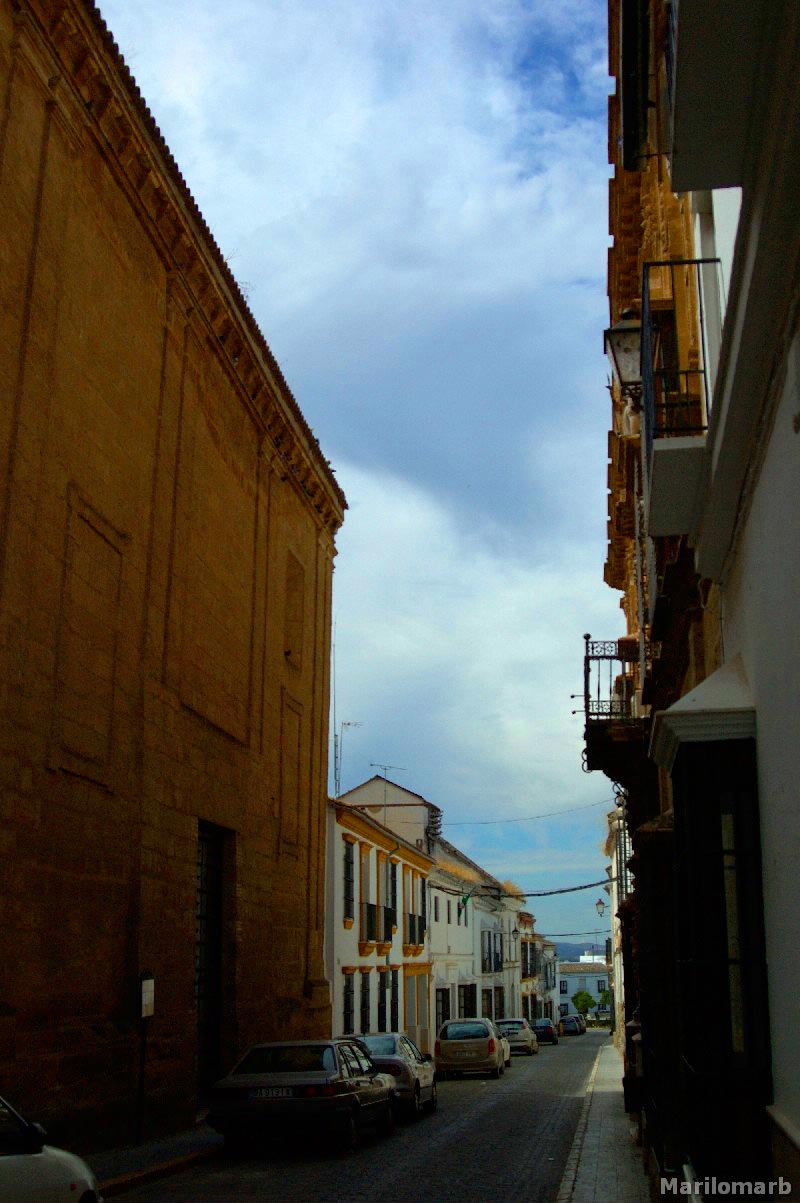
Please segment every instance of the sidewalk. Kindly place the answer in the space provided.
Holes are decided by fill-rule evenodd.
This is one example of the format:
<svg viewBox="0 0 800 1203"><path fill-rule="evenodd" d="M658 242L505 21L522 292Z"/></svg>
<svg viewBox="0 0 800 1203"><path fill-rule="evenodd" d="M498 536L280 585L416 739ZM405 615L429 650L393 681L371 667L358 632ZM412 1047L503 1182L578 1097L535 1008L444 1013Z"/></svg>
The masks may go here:
<svg viewBox="0 0 800 1203"><path fill-rule="evenodd" d="M130 1146L91 1155L86 1158L98 1180L104 1198L110 1198L134 1186L181 1171L193 1162L219 1154L223 1147L223 1138L201 1122L196 1127L188 1131Z"/></svg>
<svg viewBox="0 0 800 1203"><path fill-rule="evenodd" d="M640 1152L635 1143L630 1123L623 1104L622 1076L623 1070L621 1055L610 1040L600 1048L588 1086L581 1116L562 1180L556 1203L650 1203L651 1195Z"/></svg>

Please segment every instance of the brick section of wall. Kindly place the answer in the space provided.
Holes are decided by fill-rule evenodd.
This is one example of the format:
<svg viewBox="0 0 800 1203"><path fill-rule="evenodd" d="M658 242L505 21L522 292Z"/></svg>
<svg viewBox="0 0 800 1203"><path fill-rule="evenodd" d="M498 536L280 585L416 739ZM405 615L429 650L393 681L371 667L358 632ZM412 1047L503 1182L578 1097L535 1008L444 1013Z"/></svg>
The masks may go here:
<svg viewBox="0 0 800 1203"><path fill-rule="evenodd" d="M0 958L7 969L0 1010L0 1070L7 1095L49 1125L52 1134L87 1148L134 1137L140 1039L139 974L155 976L155 1014L147 1026L145 1132L168 1128L193 1116L198 1096L196 979L198 823L213 824L222 834L222 890L214 956L220 968L217 1057L223 1066L252 1039L328 1032L330 1017L322 944L331 585L334 539L345 501L93 8L79 0L0 0L0 207L6 216L0 243L0 539L0 858Z"/></svg>

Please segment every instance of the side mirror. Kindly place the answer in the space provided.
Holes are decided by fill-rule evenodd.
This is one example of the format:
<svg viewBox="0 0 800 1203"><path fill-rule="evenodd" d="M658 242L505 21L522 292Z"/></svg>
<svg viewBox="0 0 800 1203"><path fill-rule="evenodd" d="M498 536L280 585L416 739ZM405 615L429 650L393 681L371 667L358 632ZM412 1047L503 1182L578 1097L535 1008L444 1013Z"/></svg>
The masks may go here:
<svg viewBox="0 0 800 1203"><path fill-rule="evenodd" d="M34 1153L41 1153L46 1139L46 1132L42 1125L34 1122L26 1125L24 1136L24 1140L25 1152Z"/></svg>

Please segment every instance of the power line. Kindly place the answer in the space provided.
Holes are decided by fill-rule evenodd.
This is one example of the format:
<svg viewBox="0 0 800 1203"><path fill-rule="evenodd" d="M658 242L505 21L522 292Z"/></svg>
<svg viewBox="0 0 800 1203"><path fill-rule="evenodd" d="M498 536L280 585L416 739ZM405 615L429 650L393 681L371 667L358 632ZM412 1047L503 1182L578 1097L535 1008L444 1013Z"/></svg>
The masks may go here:
<svg viewBox="0 0 800 1203"><path fill-rule="evenodd" d="M492 825L533 821L538 819L573 813L600 806L606 806L612 804L614 800L602 800L585 806L568 808L560 810L531 816L491 820L478 820L453 822L443 821L443 826Z"/></svg>
<svg viewBox="0 0 800 1203"><path fill-rule="evenodd" d="M550 939L554 937L574 937L594 935L610 934L612 929L608 929L598 929L593 931L583 932L561 933L549 933L545 934L545 939Z"/></svg>

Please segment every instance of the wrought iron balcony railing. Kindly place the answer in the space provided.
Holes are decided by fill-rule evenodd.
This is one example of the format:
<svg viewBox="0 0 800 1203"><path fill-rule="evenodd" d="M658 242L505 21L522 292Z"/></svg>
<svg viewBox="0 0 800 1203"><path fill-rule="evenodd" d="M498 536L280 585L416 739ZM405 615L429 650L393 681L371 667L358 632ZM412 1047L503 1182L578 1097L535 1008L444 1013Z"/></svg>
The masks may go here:
<svg viewBox="0 0 800 1203"><path fill-rule="evenodd" d="M712 389L711 366L718 350L721 290L718 259L656 261L645 263L643 271L643 292L641 358L642 398L648 466L652 459L653 439L703 434L706 429Z"/></svg>
<svg viewBox="0 0 800 1203"><path fill-rule="evenodd" d="M363 939L367 941L375 941L377 937L377 908L375 904L369 903L362 903L363 910L362 919Z"/></svg>
<svg viewBox="0 0 800 1203"><path fill-rule="evenodd" d="M637 718L636 699L639 671L639 641L632 637L608 641L594 641L587 633L585 640L584 673L584 703L586 722L630 721Z"/></svg>

